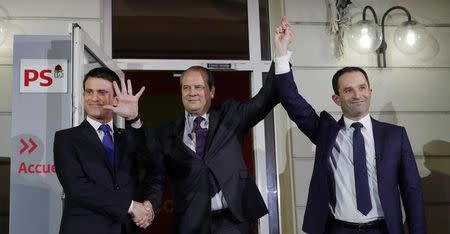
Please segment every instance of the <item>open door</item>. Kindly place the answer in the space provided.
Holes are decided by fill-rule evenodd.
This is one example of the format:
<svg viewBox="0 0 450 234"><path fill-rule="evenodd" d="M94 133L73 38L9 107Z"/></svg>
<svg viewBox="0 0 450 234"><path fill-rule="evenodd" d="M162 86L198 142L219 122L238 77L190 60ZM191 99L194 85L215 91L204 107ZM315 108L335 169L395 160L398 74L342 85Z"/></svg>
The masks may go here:
<svg viewBox="0 0 450 234"><path fill-rule="evenodd" d="M11 141L10 204L9 233L26 233L41 234L58 233L62 211L63 192L56 175L53 160L53 145L54 135L57 130L69 128L80 123L84 118L84 114L82 102L82 83L84 74L93 67L104 66L116 71L123 79L124 75L118 67L77 24L73 24L72 31L65 35L58 36L36 35L17 35L14 37L12 105ZM119 119L116 124L123 127L123 121Z"/></svg>

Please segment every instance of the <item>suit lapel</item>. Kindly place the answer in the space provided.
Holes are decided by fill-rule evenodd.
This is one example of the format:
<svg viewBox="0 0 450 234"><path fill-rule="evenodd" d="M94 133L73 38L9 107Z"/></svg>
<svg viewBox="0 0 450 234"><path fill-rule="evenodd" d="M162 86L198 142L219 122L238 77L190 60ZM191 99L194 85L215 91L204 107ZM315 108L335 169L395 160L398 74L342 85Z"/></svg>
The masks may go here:
<svg viewBox="0 0 450 234"><path fill-rule="evenodd" d="M85 140L94 146L93 150L95 151L95 155L98 155L99 159L104 163L112 175L114 173L113 169L107 159L107 157L106 152L101 141L100 140L96 131L87 121L88 120L84 120L80 125L82 129L81 131L83 135Z"/></svg>
<svg viewBox="0 0 450 234"><path fill-rule="evenodd" d="M328 156L323 159L325 160L324 165L327 165L326 170L327 168L327 175L330 203L333 209L335 208L336 204L336 196L335 181L332 166L330 162L329 158L332 158L332 150L336 143L336 139L339 132L345 125L344 121L342 117L341 118L338 122L335 122L334 118L332 116L328 116L333 120L329 122L329 128L328 137L326 142L326 146L328 147L327 151L327 155Z"/></svg>
<svg viewBox="0 0 450 234"><path fill-rule="evenodd" d="M376 162L377 172L380 172L380 167L383 155L382 152L384 147L384 143L383 138L384 138L381 124L377 121L372 118L371 117L373 134L374 139L375 149L375 156ZM378 175L378 179L380 178Z"/></svg>
<svg viewBox="0 0 450 234"><path fill-rule="evenodd" d="M209 152L212 145L214 136L218 125L219 119L219 112L216 110L212 110L210 111L209 120L208 132L207 136L205 148L205 157L208 153L208 150Z"/></svg>
<svg viewBox="0 0 450 234"><path fill-rule="evenodd" d="M188 146L185 145L183 139L184 135L185 121L185 117L184 115L182 116L176 120L175 125L175 126L170 134L170 136L175 142L177 147L181 149L192 157L195 158L197 158L197 156L195 152L191 150Z"/></svg>
<svg viewBox="0 0 450 234"><path fill-rule="evenodd" d="M343 118L342 116L339 120L338 122L337 120L337 122L341 128L345 127L345 123Z"/></svg>
<svg viewBox="0 0 450 234"><path fill-rule="evenodd" d="M327 147L327 153L328 157L331 157L332 155L332 150L335 145L336 139L337 136L339 132L345 125L343 118L341 116L341 119L336 123L334 119L332 120L334 121L330 122L329 131L328 137L326 143ZM332 118L331 115L330 118ZM328 158L325 159L328 160Z"/></svg>

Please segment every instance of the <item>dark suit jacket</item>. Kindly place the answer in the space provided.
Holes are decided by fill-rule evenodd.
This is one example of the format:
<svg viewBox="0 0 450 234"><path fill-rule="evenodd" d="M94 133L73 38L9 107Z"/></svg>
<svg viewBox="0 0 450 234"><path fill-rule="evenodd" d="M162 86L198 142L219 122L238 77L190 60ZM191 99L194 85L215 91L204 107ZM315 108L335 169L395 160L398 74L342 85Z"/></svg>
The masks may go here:
<svg viewBox="0 0 450 234"><path fill-rule="evenodd" d="M160 130L160 139L165 163L174 198L175 233L190 233L194 234L211 233L210 227L211 223L211 199L208 191L209 187L208 174L210 170L217 179L232 214L240 221L253 221L269 212L254 181L248 171L243 158L242 147L243 134L266 116L279 101L278 97L273 86L273 67L263 87L258 94L246 103L242 103L232 100L227 101L220 106L209 111L209 125L204 158L200 158L183 143L183 136L185 120L184 115L169 125Z"/></svg>
<svg viewBox="0 0 450 234"><path fill-rule="evenodd" d="M122 129L114 128L115 158L115 167L113 168L108 161L106 153L96 131L85 119L79 126L56 132L54 143L54 162L57 175L65 193L64 206L60 229L60 233L67 234L91 234L110 234L126 232L131 233L138 230L127 213L132 200L141 201L147 199L152 203L156 214L160 201L163 189L164 178L160 175L158 168L152 160L152 147L147 148L145 139L151 139L143 129ZM139 190L138 170L140 166L146 168L146 174L142 182L142 189Z"/></svg>
<svg viewBox="0 0 450 234"><path fill-rule="evenodd" d="M423 198L420 179L414 157L405 129L399 126L372 120L373 133L375 144L376 163L379 195L389 233L403 233L402 218L400 200L400 194L404 205L410 233L426 233ZM291 119L296 123L299 128L316 146L316 151L314 167L309 189L307 205L304 219L303 230L308 233L324 233L329 213L329 204L336 204L334 179L328 159L332 154L332 149L339 131L343 125L343 119L338 122L328 113L324 111L318 116L315 111L303 97L299 95L291 72L276 77L276 86L279 91L282 105L287 111Z"/></svg>

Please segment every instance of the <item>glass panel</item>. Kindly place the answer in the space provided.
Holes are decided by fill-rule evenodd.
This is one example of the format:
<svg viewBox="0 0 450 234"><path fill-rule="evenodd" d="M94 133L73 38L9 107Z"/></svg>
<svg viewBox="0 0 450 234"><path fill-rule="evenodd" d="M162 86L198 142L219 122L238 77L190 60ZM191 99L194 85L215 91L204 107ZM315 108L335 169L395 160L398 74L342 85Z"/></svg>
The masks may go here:
<svg viewBox="0 0 450 234"><path fill-rule="evenodd" d="M88 48L85 48L84 53L84 72L82 80L83 78L84 80L84 75L91 70L98 67L102 67L103 65L89 50Z"/></svg>
<svg viewBox="0 0 450 234"><path fill-rule="evenodd" d="M260 32L261 38L260 36L261 46L261 60L271 60L271 53L270 34L270 30L269 11L269 7L268 0L259 0L259 4L260 26Z"/></svg>
<svg viewBox="0 0 450 234"><path fill-rule="evenodd" d="M84 64L93 64L95 63L99 65L97 66L101 66L101 65L96 57L86 48L85 47L84 54Z"/></svg>
<svg viewBox="0 0 450 234"><path fill-rule="evenodd" d="M222 59L245 60L249 59L247 1L243 0L197 0L193 1L179 0L149 1L127 0L113 0L112 40L113 58L141 58L164 59Z"/></svg>

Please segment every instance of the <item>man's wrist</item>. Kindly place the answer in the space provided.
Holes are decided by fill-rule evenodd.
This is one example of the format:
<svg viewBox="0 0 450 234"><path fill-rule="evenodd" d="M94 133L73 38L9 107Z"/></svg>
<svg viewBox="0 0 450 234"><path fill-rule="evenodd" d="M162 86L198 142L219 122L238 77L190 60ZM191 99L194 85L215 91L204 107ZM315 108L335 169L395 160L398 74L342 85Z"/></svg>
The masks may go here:
<svg viewBox="0 0 450 234"><path fill-rule="evenodd" d="M136 122L141 119L141 118L140 114L137 114L137 116L133 118L127 118L126 117L125 122L130 125Z"/></svg>

